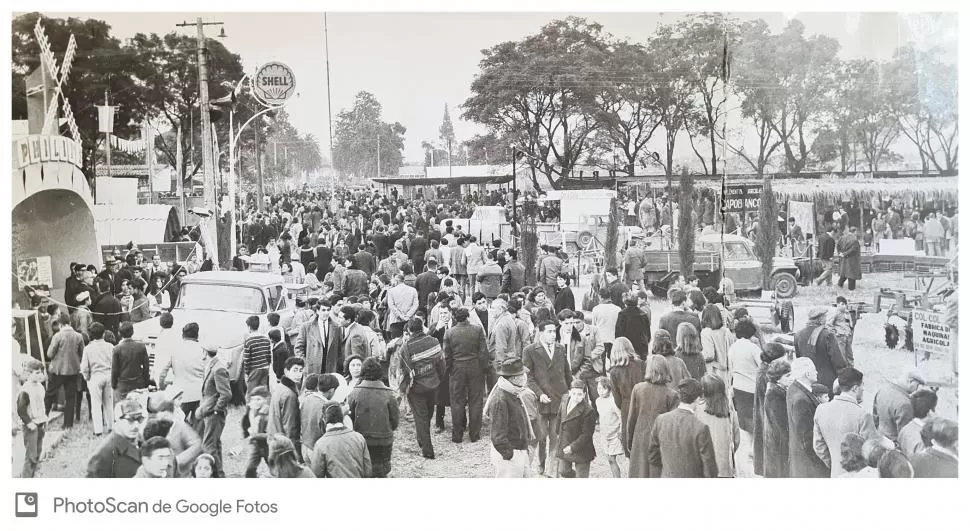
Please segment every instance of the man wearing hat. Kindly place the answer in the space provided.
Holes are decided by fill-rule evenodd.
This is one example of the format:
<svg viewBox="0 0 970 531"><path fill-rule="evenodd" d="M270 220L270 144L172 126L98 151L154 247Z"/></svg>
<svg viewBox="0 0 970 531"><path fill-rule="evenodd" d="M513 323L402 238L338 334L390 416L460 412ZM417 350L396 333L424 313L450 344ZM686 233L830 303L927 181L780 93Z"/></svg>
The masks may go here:
<svg viewBox="0 0 970 531"><path fill-rule="evenodd" d="M87 465L86 478L133 478L141 464L141 456L136 443L143 423L145 419L145 409L137 400L123 400L114 407L114 421L112 425L112 433L106 437L89 460Z"/></svg>
<svg viewBox="0 0 970 531"><path fill-rule="evenodd" d="M796 357L806 357L812 360L818 373L817 381L832 390L838 371L848 366L835 335L826 325L827 309L823 307L816 307L809 311L806 326L795 334L794 340Z"/></svg>
<svg viewBox="0 0 970 531"><path fill-rule="evenodd" d="M202 393L200 404L195 413L195 420L203 422L203 451L213 456L215 460L214 471L214 477L224 477L221 436L225 425L228 407L231 397L230 377L225 362L217 355L218 347L211 345L205 345L201 348L207 356L201 385Z"/></svg>
<svg viewBox="0 0 970 531"><path fill-rule="evenodd" d="M90 325L93 321L93 317L90 308L92 300L90 291L83 290L74 297L75 310L72 316L72 327L82 334L86 333Z"/></svg>
<svg viewBox="0 0 970 531"><path fill-rule="evenodd" d="M526 386L527 379L522 361L519 357L511 357L504 360L497 372L498 380L487 401L487 417L491 420L490 433L491 444L490 453L491 461L495 469L495 477L510 478L523 478L528 477L530 465L529 446L535 435L527 411L524 395L530 391Z"/></svg>
<svg viewBox="0 0 970 531"><path fill-rule="evenodd" d="M872 414L874 422L880 433L894 442L898 440L899 431L914 418L910 396L918 390L921 385L925 385L925 380L918 371L911 369L905 371L896 378L888 383L877 392L874 398Z"/></svg>
<svg viewBox="0 0 970 531"><path fill-rule="evenodd" d="M69 305L75 305L78 300L77 297L83 293L88 292L88 288L82 279L86 266L83 264L75 263L71 263L71 275L65 281L65 287L64 300ZM88 295L94 295L90 293Z"/></svg>
<svg viewBox="0 0 970 531"><path fill-rule="evenodd" d="M838 477L846 472L841 465L841 442L847 434L854 433L868 439L874 435L874 429L872 417L864 411L860 404L863 397L863 373L855 368L845 368L838 373L838 380L840 393L829 402L820 404L817 408L814 417L813 446L817 455L831 468L831 477Z"/></svg>

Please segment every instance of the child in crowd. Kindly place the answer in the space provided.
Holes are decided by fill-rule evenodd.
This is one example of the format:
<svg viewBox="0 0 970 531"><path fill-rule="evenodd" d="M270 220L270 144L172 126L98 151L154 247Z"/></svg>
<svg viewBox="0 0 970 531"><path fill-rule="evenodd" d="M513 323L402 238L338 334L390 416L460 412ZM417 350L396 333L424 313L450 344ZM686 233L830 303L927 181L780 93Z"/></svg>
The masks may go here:
<svg viewBox="0 0 970 531"><path fill-rule="evenodd" d="M605 442L605 450L613 478L621 478L621 473L617 460L618 456L625 453L621 439L621 414L612 396L612 384L609 378L601 375L597 380L597 389L599 397L596 401L596 410L598 414L600 429Z"/></svg>
<svg viewBox="0 0 970 531"><path fill-rule="evenodd" d="M247 410L242 419L242 430L244 438L248 439L249 449L245 477L250 478L257 478L257 470L261 461L268 459L268 450L266 434L269 412L268 404L269 396L268 388L264 386L257 386L251 390L248 397Z"/></svg>
<svg viewBox="0 0 970 531"><path fill-rule="evenodd" d="M212 455L205 453L199 455L196 459L192 469L192 476L196 478L212 478L215 464L215 461Z"/></svg>
<svg viewBox="0 0 970 531"><path fill-rule="evenodd" d="M25 376L26 380L19 392L16 399L17 413L24 426L23 428L25 452L24 463L21 477L28 478L34 478L43 448L43 439L48 418L46 414L44 398L47 391L42 383L45 379L44 366L41 361L34 359L29 359L26 364Z"/></svg>

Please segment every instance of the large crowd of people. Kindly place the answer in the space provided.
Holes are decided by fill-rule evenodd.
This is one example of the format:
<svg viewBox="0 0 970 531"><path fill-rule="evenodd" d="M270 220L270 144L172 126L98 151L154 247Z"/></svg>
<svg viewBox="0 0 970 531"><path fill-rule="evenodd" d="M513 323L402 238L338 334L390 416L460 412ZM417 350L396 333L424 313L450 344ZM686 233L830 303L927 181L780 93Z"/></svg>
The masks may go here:
<svg viewBox="0 0 970 531"><path fill-rule="evenodd" d="M245 477L256 477L263 462L274 477L385 477L390 474L397 430L403 422L412 423L423 458L437 457L431 433L449 430L454 445L488 438L496 477L588 477L593 460L605 461L613 477L735 477L742 437L752 450L755 475L772 477L949 477L957 475L957 423L935 415L936 395L917 371L908 372L877 391L873 411L862 411L863 375L856 367L851 347L855 322L842 296L830 307L810 310L806 327L793 332L793 348L769 339L744 308L736 307L731 283L699 289L696 277L683 277L667 292L673 310L654 316L632 246L618 269L607 269L578 301L560 249L544 246L530 276L515 249L480 240L449 219L462 217L475 202L499 204L512 198L498 192L448 204L367 189L327 192L298 191L271 197L263 210L247 204L232 269L282 275L290 285L302 285L290 322L273 313L227 324L245 330L237 382L216 346L201 342L198 322L173 324L183 276L213 267L201 244L188 264L147 263L136 245L99 267L72 263L63 302L26 300L41 313L39 332L14 325L17 352L27 352L26 342L40 342L16 365L16 411L27 450L22 476L35 475L52 409L63 410L63 428L71 428L86 401L98 444L85 466L87 477L226 477L224 431L240 429L246 440ZM134 338L134 323L158 316L161 332L151 348ZM240 426L226 426L233 407L245 407ZM842 268L839 282L855 287L853 273Z"/></svg>

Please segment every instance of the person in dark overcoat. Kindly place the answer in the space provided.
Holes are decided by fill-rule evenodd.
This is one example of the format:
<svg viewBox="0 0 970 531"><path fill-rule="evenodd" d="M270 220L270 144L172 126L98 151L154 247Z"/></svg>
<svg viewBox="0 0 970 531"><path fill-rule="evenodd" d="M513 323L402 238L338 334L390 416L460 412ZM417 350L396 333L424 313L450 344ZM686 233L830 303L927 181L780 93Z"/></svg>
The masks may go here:
<svg viewBox="0 0 970 531"><path fill-rule="evenodd" d="M783 358L772 361L767 370L767 388L763 402L764 410L764 420L763 469L761 473L764 477L789 477L790 472L789 455L789 432L787 408L787 388L791 385L790 377L791 367L789 362Z"/></svg>
<svg viewBox="0 0 970 531"><path fill-rule="evenodd" d="M838 252L841 258L840 267L840 278L837 285L841 288L848 279L848 288L850 291L855 290L856 285L856 281L862 279L861 264L861 250L856 227L851 227L847 233L839 239L837 246Z"/></svg>
<svg viewBox="0 0 970 531"><path fill-rule="evenodd" d="M628 417L634 387L644 380L645 370L645 363L637 357L631 342L626 338L617 338L609 355L611 367L609 371L609 376L613 389L612 396L621 414L621 438L626 456L630 458Z"/></svg>
<svg viewBox="0 0 970 531"><path fill-rule="evenodd" d="M796 358L792 363L791 375L794 381L786 390L786 403L789 433L790 478L805 478L830 477L830 468L815 454L813 440L815 411L820 402L810 389L817 378L817 371L809 358Z"/></svg>
<svg viewBox="0 0 970 531"><path fill-rule="evenodd" d="M670 371L665 358L660 355L649 355L646 361L646 375L644 381L634 386L630 403L627 424L627 436L630 459L629 478L651 478L648 456L648 449L653 425L659 415L670 411L677 406L678 397L675 391L668 386L671 380Z"/></svg>
<svg viewBox="0 0 970 531"><path fill-rule="evenodd" d="M817 372L817 382L826 386L831 390L837 374L842 369L848 366L835 335L826 325L827 310L821 306L810 310L805 328L796 333L794 338L795 358L806 357L812 361Z"/></svg>
<svg viewBox="0 0 970 531"><path fill-rule="evenodd" d="M629 339L640 360L645 359L650 351L649 347L651 339L651 319L638 305L639 300L635 293L626 293L623 300L624 306L617 316L615 331L615 338L623 337Z"/></svg>
<svg viewBox="0 0 970 531"><path fill-rule="evenodd" d="M569 392L562 397L559 412L559 422L556 428L558 436L557 456L559 460L558 476L566 478L588 478L590 465L596 454L593 443L593 439L597 418L596 413L586 398L584 381L580 379L574 379L571 384Z"/></svg>
<svg viewBox="0 0 970 531"><path fill-rule="evenodd" d="M767 372L770 365L774 360L781 358L786 354L786 350L781 344L772 342L767 344L761 355L762 363L759 367L755 384L753 427L753 454L754 474L764 477L765 435L765 399L769 384ZM785 394L782 392L782 412L785 413L784 400ZM787 441L786 443L786 457L787 455Z"/></svg>

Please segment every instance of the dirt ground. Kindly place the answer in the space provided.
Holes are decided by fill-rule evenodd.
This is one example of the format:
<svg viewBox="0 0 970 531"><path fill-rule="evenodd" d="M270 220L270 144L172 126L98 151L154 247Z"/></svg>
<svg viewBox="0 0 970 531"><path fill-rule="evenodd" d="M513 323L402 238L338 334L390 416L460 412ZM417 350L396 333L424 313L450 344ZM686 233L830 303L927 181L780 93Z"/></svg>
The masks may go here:
<svg viewBox="0 0 970 531"><path fill-rule="evenodd" d="M466 438L463 444L451 442L450 416L446 416L447 431L432 435L437 459L427 460L422 457L416 441L413 422L403 420L396 433L390 477L423 477L446 478L491 477L492 469L489 459L488 427L484 426L481 440L473 444ZM874 393L896 375L915 365L914 355L902 348L890 349L885 346L883 327L886 314L865 314L858 323L855 334L854 349L856 365L865 375L865 392L863 408L871 410ZM40 465L38 477L84 477L86 462L98 443L91 433L85 405L84 420L67 432L58 446ZM830 287L800 287L795 300L795 330L803 327L809 307L833 304L837 295L843 294L851 301L872 301L879 288L885 286L912 287L908 279L904 279L900 273L869 274L860 282L855 293ZM240 426L243 408L235 408L230 412L223 440L228 477L243 477L245 462L245 448ZM740 477L752 477L751 439L742 434L742 444L735 456ZM591 477L611 477L610 470L602 449L604 445L597 428L594 442L598 455L591 467ZM942 389L937 414L957 419L957 401L954 389ZM919 366L924 374L941 376L947 373L947 360L932 358ZM652 303L653 327L670 306L666 301L655 299ZM620 456L620 469L627 475L627 461ZM576 288L578 301L582 300L583 288ZM268 475L266 467L261 465L260 476ZM19 474L20 468L15 466L13 474Z"/></svg>

